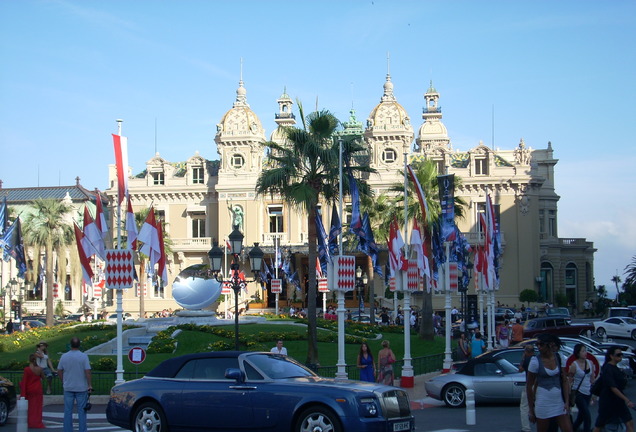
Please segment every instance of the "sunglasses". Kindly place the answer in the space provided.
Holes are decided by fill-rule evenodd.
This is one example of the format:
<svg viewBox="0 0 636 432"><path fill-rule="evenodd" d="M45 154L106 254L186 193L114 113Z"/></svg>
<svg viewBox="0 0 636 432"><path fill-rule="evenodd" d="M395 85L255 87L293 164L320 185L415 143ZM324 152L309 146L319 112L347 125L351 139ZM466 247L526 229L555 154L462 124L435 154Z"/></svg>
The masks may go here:
<svg viewBox="0 0 636 432"><path fill-rule="evenodd" d="M615 355L613 356L619 357L623 357L623 353L617 353L612 355Z"/></svg>

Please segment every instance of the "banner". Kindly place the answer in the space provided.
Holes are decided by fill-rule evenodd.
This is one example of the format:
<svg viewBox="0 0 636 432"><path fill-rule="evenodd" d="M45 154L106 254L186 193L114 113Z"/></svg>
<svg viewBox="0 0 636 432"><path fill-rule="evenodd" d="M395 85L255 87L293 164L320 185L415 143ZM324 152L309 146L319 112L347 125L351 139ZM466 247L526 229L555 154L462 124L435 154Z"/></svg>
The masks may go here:
<svg viewBox="0 0 636 432"><path fill-rule="evenodd" d="M454 208L454 174L448 175L438 176L438 185L441 210L441 215L440 219L441 223L441 235L442 241L451 241L455 240Z"/></svg>

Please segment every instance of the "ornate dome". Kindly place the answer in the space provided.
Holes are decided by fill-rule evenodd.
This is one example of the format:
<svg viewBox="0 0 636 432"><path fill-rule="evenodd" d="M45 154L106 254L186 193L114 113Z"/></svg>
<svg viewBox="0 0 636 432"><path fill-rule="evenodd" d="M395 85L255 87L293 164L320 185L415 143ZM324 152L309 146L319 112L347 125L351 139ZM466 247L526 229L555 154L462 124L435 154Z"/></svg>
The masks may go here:
<svg viewBox="0 0 636 432"><path fill-rule="evenodd" d="M448 140L448 133L447 129L444 124L440 121L430 122L432 121L425 121L419 129L418 138L422 140L441 139Z"/></svg>
<svg viewBox="0 0 636 432"><path fill-rule="evenodd" d="M256 114L251 110L246 98L246 91L242 79L236 92L237 96L232 108L225 114L217 126L217 136L224 135L255 135L264 136L264 130L260 120Z"/></svg>
<svg viewBox="0 0 636 432"><path fill-rule="evenodd" d="M413 131L409 116L406 111L397 101L393 93L393 84L391 81L390 74L387 74L386 81L384 85L384 93L379 104L371 112L367 120L367 125L368 129L383 130L396 130Z"/></svg>

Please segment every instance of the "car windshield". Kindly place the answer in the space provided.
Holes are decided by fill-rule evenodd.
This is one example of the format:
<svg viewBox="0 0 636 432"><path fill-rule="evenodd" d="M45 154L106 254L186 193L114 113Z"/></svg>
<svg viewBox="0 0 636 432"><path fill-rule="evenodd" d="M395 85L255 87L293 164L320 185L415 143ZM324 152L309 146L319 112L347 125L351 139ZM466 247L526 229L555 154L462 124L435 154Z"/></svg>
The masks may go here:
<svg viewBox="0 0 636 432"><path fill-rule="evenodd" d="M252 364L270 378L275 379L279 379L299 377L316 376L313 372L291 359L287 357L279 355L255 354L247 357L247 361Z"/></svg>

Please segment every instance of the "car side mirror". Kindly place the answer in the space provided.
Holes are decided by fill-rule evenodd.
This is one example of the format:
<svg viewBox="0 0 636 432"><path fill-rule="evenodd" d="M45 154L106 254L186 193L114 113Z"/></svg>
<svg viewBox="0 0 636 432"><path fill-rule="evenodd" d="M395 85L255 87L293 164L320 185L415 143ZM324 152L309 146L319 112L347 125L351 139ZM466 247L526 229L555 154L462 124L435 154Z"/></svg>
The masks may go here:
<svg viewBox="0 0 636 432"><path fill-rule="evenodd" d="M239 384L244 383L245 381L245 375L240 369L234 368L227 368L225 372L225 378L230 379L234 379Z"/></svg>

